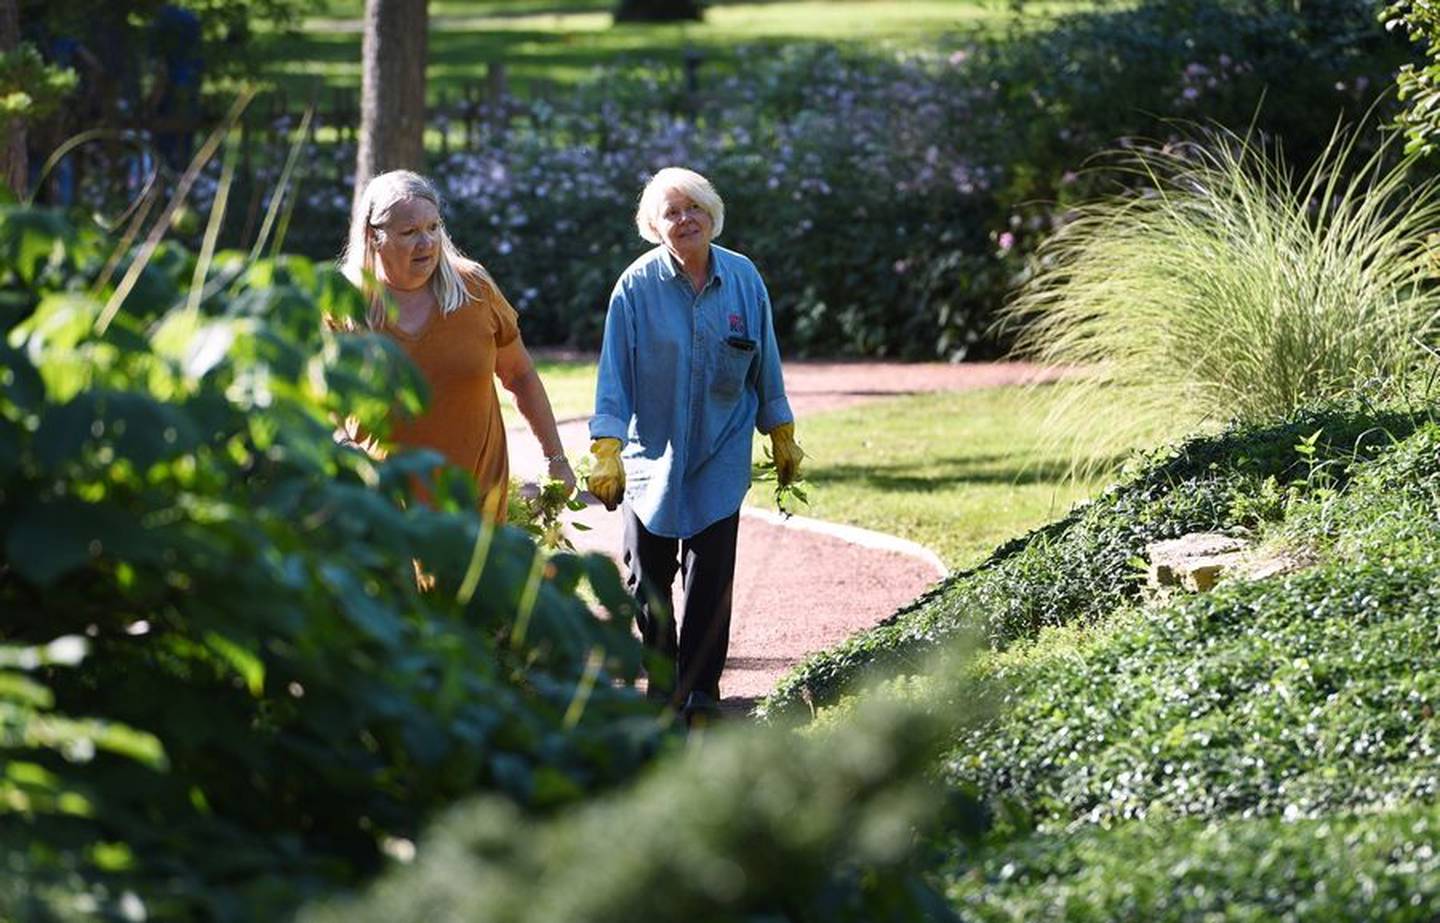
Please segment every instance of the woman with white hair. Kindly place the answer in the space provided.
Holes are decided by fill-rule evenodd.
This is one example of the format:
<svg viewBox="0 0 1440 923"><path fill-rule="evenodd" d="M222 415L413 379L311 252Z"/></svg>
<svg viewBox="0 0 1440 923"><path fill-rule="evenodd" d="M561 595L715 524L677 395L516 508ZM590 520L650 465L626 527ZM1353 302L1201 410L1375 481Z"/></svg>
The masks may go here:
<svg viewBox="0 0 1440 923"><path fill-rule="evenodd" d="M483 515L503 522L508 502L509 471L505 430L494 378L514 395L515 403L538 440L552 476L573 489L576 480L566 458L547 393L520 336L517 314L483 266L461 254L447 233L441 215L441 199L432 183L414 172L399 170L376 175L365 187L352 218L341 270L367 295L369 327L392 337L420 371L430 390L430 400L421 416L395 420L390 435L398 446L435 449L450 463L470 472L477 484Z"/></svg>
<svg viewBox="0 0 1440 923"><path fill-rule="evenodd" d="M669 666L649 676L651 695L667 698L690 718L716 709L728 644L739 508L750 485L753 431L769 435L780 483L795 480L803 453L794 441L794 419L785 392L768 291L751 260L712 242L724 227L724 204L706 177L674 166L655 173L641 195L635 218L640 236L657 245L623 271L610 297L599 368L595 413L590 424L594 459L588 489L610 509L623 504L628 588L637 600L642 641ZM670 588L678 567L683 576L684 597L678 628L671 614Z"/></svg>

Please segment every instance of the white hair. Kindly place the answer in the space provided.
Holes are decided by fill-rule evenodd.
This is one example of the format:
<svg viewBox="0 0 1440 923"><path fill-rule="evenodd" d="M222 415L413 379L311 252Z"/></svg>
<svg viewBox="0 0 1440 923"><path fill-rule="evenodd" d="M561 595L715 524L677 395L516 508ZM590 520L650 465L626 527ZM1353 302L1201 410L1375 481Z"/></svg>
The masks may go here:
<svg viewBox="0 0 1440 923"><path fill-rule="evenodd" d="M648 181L641 194L634 220L641 237L652 243L661 243L661 238L654 224L663 210L665 195L673 190L681 192L706 211L712 221L711 239L720 237L724 223L724 203L709 180L697 172L682 167L667 167L660 170Z"/></svg>
<svg viewBox="0 0 1440 923"><path fill-rule="evenodd" d="M394 170L377 175L369 181L356 204L351 220L346 247L339 260L342 273L365 294L368 303L367 320L372 329L380 327L386 318L382 287L374 285L376 267L376 246L393 207L404 200L419 199L433 203L438 213L443 210L442 201L433 183L419 174L406 170ZM493 284L487 271L477 262L466 257L452 241L442 220L439 231L439 251L436 269L431 276L430 285L443 314L448 315L479 294L471 287L476 283Z"/></svg>

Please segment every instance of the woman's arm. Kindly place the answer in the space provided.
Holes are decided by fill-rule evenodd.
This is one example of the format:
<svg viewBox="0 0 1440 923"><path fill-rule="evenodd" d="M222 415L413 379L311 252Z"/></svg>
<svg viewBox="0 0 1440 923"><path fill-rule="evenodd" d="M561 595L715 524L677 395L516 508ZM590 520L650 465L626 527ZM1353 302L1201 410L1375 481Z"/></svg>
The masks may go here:
<svg viewBox="0 0 1440 923"><path fill-rule="evenodd" d="M566 457L548 395L531 357L520 338L516 338L497 350L495 371L502 384L514 397L517 406L535 436L548 463L548 471L551 478L562 481L570 491L575 488L575 476Z"/></svg>

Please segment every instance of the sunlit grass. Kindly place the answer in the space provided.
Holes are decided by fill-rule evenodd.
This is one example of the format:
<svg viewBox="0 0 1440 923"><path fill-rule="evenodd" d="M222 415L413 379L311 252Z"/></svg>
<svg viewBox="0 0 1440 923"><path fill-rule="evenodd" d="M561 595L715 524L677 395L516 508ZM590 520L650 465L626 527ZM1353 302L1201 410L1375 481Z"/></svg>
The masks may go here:
<svg viewBox="0 0 1440 923"><path fill-rule="evenodd" d="M804 468L811 503L804 515L897 535L931 548L952 568L975 564L999 543L1064 514L1077 501L1093 494L1103 483L1098 480L1068 481L1066 459L1045 450L1039 431L1047 411L1021 388L1009 387L888 399L801 417L796 434L807 455ZM558 420L585 418L592 412L596 373L593 361L556 359L542 356L536 360ZM746 502L768 510L774 485L758 483ZM503 391L506 420L516 426L522 420ZM1064 396L1067 386L1048 386L1039 392L1052 400ZM757 460L768 441L756 436Z"/></svg>
<svg viewBox="0 0 1440 923"><path fill-rule="evenodd" d="M551 358L542 354L535 357L536 367L540 374L557 420L562 421L588 417L593 413L597 370L593 360ZM502 390L502 409L508 423L520 423L521 419L508 392Z"/></svg>
<svg viewBox="0 0 1440 923"><path fill-rule="evenodd" d="M457 2L430 4L429 82L432 98L483 80L487 64L503 61L511 89L528 94L538 83L566 85L585 79L601 66L621 64L646 71L679 67L687 54L699 54L707 71L731 69L737 45L778 46L803 40L862 46L930 47L943 36L1001 27L1011 16L1007 5L981 0L848 0L713 4L702 23L611 24L611 2ZM335 0L318 8L294 34L263 32L256 37L264 76L288 92L303 98L325 88L356 88L360 80L361 4L355 0ZM1026 6L1026 24L1040 25L1049 14L1089 6L1075 0L1056 0Z"/></svg>
<svg viewBox="0 0 1440 923"><path fill-rule="evenodd" d="M951 569L974 565L998 544L1058 517L1102 486L1098 480L1067 480L1065 459L1045 452L1038 430L1046 411L1018 386L888 399L803 418L797 424L797 438L807 454L804 469L811 504L805 515L898 535L933 549ZM749 495L750 504L768 506L764 484ZM1039 393L1060 397L1066 386L1048 386Z"/></svg>

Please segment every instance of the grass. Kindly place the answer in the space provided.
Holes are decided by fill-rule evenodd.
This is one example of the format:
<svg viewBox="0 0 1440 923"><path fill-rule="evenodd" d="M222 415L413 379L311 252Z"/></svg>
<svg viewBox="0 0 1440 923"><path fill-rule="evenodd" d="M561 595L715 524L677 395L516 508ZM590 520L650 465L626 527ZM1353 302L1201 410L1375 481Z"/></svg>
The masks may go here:
<svg viewBox="0 0 1440 923"><path fill-rule="evenodd" d="M714 4L703 23L611 25L610 4L588 0L560 2L440 2L430 6L430 92L433 100L483 82L487 63L505 62L510 88L526 94L541 84L572 84L591 75L596 67L628 61L638 68L663 70L680 67L686 53L699 52L708 67L728 67L737 45L779 46L798 41L821 41L847 45L929 47L945 34L1000 27L1010 16L1006 4L981 0L844 0ZM255 43L263 77L300 99L322 89L357 88L360 80L361 4L353 0L331 0L320 14L306 20L298 31L258 33ZM1044 22L1045 14L1077 8L1077 0L1053 0L1026 8L1026 23Z"/></svg>
<svg viewBox="0 0 1440 923"><path fill-rule="evenodd" d="M1385 146L1364 160L1352 151L1356 138L1337 131L1321 158L1303 175L1297 175L1276 150L1218 130L1192 144L1136 154L1131 167L1148 178L1152 193L1093 202L1042 247L1043 269L1007 311L1022 326L1021 347L1040 362L1092 371L1054 422L1060 435L1090 456L1107 454L1110 440L1159 442L1234 418L1250 422L1276 418L1304 404L1400 387L1419 366L1434 366L1429 344L1440 324L1440 295L1429 282L1434 273L1434 230L1440 223L1440 183L1404 163L1391 167Z"/></svg>
<svg viewBox="0 0 1440 923"><path fill-rule="evenodd" d="M805 470L811 504L805 515L895 534L932 548L952 570L974 564L1002 541L1064 514L1077 501L1093 493L1099 482L1066 480L1064 459L1044 454L1037 428L1044 413L1020 388L997 388L891 399L809 417L798 422L797 436L807 455ZM769 499L757 486L748 502L763 506Z"/></svg>
<svg viewBox="0 0 1440 923"><path fill-rule="evenodd" d="M533 357L558 422L588 417L593 413L596 377L596 365L593 360L556 358L541 355ZM521 421L510 394L501 388L502 410L509 425Z"/></svg>
<svg viewBox="0 0 1440 923"><path fill-rule="evenodd" d="M1064 459L1044 455L1037 430L1045 411L1017 387L895 398L800 419L796 434L807 455L804 468L811 504L802 514L897 535L932 548L951 569L973 564L1003 540L1059 516L1099 486L1095 481L1066 481ZM596 369L592 361L541 356L536 361L558 420L588 417L592 411ZM770 487L758 483L747 499L751 505L771 508ZM520 421L507 393L502 391L507 420ZM756 438L757 459L767 440Z"/></svg>

